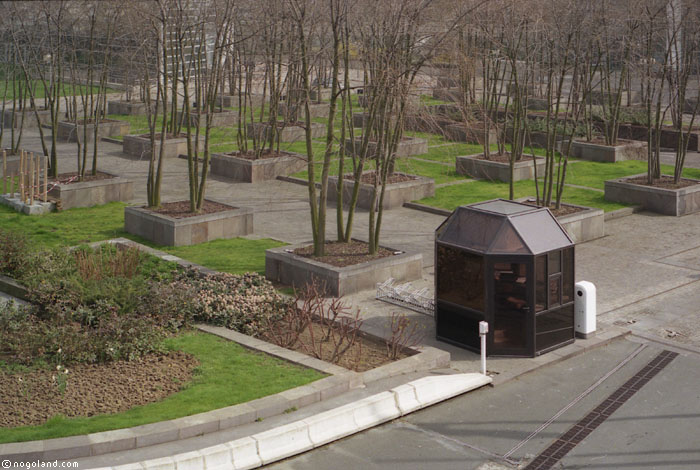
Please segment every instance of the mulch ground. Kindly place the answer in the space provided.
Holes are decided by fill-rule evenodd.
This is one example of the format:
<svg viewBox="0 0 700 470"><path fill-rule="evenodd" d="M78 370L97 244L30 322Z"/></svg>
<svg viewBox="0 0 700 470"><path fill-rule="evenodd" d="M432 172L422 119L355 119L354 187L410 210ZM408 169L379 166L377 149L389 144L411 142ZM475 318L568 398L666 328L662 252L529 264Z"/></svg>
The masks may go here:
<svg viewBox="0 0 700 470"><path fill-rule="evenodd" d="M232 152L225 155L227 155L243 159L250 160L257 160L277 158L289 156L299 156L286 152L282 151L278 152L274 150L266 149L262 153L258 154L254 151L250 150L246 152Z"/></svg>
<svg viewBox="0 0 700 470"><path fill-rule="evenodd" d="M59 174L56 179L49 179L49 183L59 183L65 185L69 184L82 182L97 181L102 180L111 179L115 178L115 176L105 173L99 171L94 175L86 173L81 182L78 172L72 172Z"/></svg>
<svg viewBox="0 0 700 470"><path fill-rule="evenodd" d="M349 348L336 364L342 367L359 372L364 372L393 361L388 356L386 345L382 343L363 336L358 336L355 344ZM315 357L311 350L318 351L321 360L330 362L334 349L334 344L331 339L321 343L318 339L326 336L329 327L314 322L314 335L315 343L309 329L301 333L298 341L291 349ZM400 353L396 360L406 358L408 354Z"/></svg>
<svg viewBox="0 0 700 470"><path fill-rule="evenodd" d="M59 414L68 417L88 417L93 415L119 413L134 407L159 401L176 392L192 380L193 369L199 364L194 357L181 352L172 352L167 355L150 355L139 361L122 361L100 364L79 364L67 369L65 393L61 393L55 377L58 371L45 369L14 373L0 370L0 427L11 427L43 424L51 417Z"/></svg>
<svg viewBox="0 0 700 470"><path fill-rule="evenodd" d="M190 212L190 201L181 201L168 203L164 203L157 209L148 209L152 212L178 219L220 212L233 210L237 208L231 206L207 200L205 200L199 212Z"/></svg>
<svg viewBox="0 0 700 470"><path fill-rule="evenodd" d="M320 257L313 256L314 249L313 245L295 249L294 253L300 256L310 258L337 267L341 267L359 264L365 262L390 256L393 256L393 252L387 249L380 247L375 255L369 255L369 245L364 242L354 240L348 243L334 242L328 242L325 246L325 255Z"/></svg>
<svg viewBox="0 0 700 470"><path fill-rule="evenodd" d="M393 173L387 176L387 184L394 184L403 182L416 180L418 178L414 175L410 175L402 173ZM376 171L372 171L363 173L360 179L361 183L374 185L376 177ZM346 174L344 177L345 180L354 181L354 174Z"/></svg>
<svg viewBox="0 0 700 470"><path fill-rule="evenodd" d="M652 184L649 184L646 176L642 176L634 178L625 179L625 182L640 185L666 189L679 189L692 186L699 184L698 182L686 179L681 179L678 184L674 184L674 179L670 176L662 175L661 179L654 179Z"/></svg>

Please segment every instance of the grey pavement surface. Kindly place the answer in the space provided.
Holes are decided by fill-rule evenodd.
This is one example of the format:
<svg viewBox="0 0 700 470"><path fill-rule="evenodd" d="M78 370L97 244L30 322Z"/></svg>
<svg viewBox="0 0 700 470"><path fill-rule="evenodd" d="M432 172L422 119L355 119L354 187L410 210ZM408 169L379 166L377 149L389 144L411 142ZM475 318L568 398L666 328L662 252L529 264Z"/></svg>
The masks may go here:
<svg viewBox="0 0 700 470"><path fill-rule="evenodd" d="M268 467L273 470L330 469L458 469L490 470L518 468L514 463L504 461L503 456L516 446L639 347L639 343L620 339L606 347L537 371L493 389L484 388L384 425ZM576 469L606 469L619 468L642 469L694 469L700 466L700 438L697 430L700 425L700 376L696 372L700 356L684 352L568 454L557 468ZM652 343L619 370L510 456L521 468L596 406L659 353L663 348Z"/></svg>

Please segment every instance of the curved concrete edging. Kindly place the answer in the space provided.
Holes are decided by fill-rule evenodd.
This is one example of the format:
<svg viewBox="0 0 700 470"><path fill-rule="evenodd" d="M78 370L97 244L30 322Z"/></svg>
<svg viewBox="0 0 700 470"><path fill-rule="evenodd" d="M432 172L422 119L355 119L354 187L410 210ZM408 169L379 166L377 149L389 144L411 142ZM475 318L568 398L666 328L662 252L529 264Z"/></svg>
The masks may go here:
<svg viewBox="0 0 700 470"><path fill-rule="evenodd" d="M491 383L492 378L476 373L425 377L337 408L273 429L222 444L172 456L112 467L106 467L98 470L153 470L157 469L220 470L228 469L243 470L255 468L310 450L392 420Z"/></svg>

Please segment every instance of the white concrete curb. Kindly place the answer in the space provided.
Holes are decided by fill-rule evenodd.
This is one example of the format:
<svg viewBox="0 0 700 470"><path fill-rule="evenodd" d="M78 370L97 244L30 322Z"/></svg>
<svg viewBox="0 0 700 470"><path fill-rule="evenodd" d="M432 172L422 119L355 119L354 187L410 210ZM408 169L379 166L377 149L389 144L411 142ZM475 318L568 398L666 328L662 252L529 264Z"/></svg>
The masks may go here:
<svg viewBox="0 0 700 470"><path fill-rule="evenodd" d="M476 373L425 377L346 405L271 430L196 451L179 454L170 457L151 460L98 470L166 470L243 470L255 468L304 452L407 414L491 383L492 378Z"/></svg>

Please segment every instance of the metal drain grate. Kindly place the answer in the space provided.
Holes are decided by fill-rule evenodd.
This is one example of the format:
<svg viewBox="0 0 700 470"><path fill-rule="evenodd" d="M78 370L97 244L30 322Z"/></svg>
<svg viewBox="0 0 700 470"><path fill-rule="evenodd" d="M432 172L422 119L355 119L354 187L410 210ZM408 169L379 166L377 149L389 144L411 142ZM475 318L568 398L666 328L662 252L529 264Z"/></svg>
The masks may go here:
<svg viewBox="0 0 700 470"><path fill-rule="evenodd" d="M539 455L527 466L524 470L549 470L560 460L627 401L638 391L672 361L679 353L664 350L600 404L580 421L574 425L565 433Z"/></svg>

